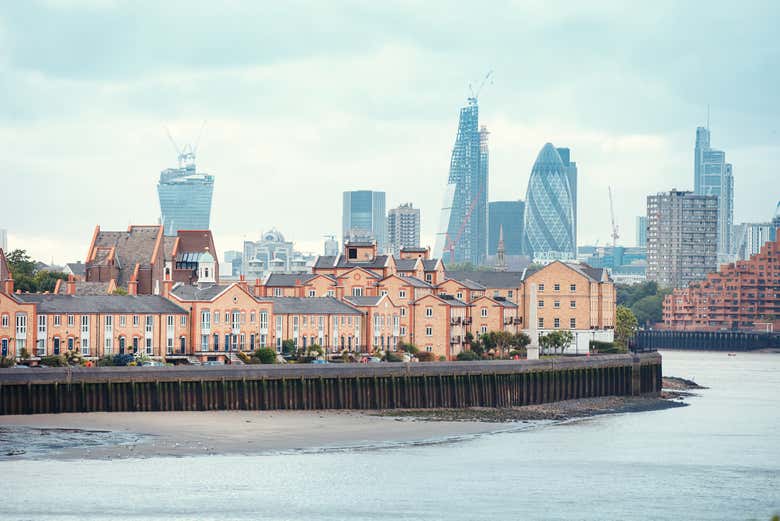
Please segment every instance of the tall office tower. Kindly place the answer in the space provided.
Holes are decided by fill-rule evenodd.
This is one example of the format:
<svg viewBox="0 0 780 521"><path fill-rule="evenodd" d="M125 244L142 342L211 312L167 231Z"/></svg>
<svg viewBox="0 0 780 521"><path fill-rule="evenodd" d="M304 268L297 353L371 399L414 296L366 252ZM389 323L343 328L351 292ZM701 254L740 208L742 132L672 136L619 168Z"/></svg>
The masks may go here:
<svg viewBox="0 0 780 521"><path fill-rule="evenodd" d="M190 146L178 155L179 167L167 169L161 172L157 188L159 197L161 213L161 222L166 236L175 236L179 230L206 230L210 228L210 215L214 181L214 176L196 172L195 153Z"/></svg>
<svg viewBox="0 0 780 521"><path fill-rule="evenodd" d="M479 113L477 97L470 97L466 107L461 108L458 129L452 153L449 174L435 247L435 254L447 262L453 263L470 262L477 265L483 262L486 254L488 237L487 226L488 213L487 209L489 165L488 137L489 133L485 127L479 128Z"/></svg>
<svg viewBox="0 0 780 521"><path fill-rule="evenodd" d="M514 256L522 254L523 231L525 204L522 200L515 201L493 201L489 203L489 234L488 255L497 255L499 237L503 229L504 249L505 255Z"/></svg>
<svg viewBox="0 0 780 521"><path fill-rule="evenodd" d="M575 198L574 189L571 185L571 173L562 160L558 151L551 143L547 143L540 151L533 166L527 189L524 220L525 236L523 247L524 254L531 256L535 261L544 263L553 260L562 260L576 258L575 215Z"/></svg>
<svg viewBox="0 0 780 521"><path fill-rule="evenodd" d="M647 225L648 223L647 216L636 216L636 247L647 247Z"/></svg>
<svg viewBox="0 0 780 521"><path fill-rule="evenodd" d="M411 202L392 209L388 212L387 219L387 230L388 254L398 254L402 248L411 247L415 248L420 246L420 210L412 206Z"/></svg>
<svg viewBox="0 0 780 521"><path fill-rule="evenodd" d="M556 148L564 165L572 192L573 218L573 233L575 249L575 253L576 255L576 250L578 234L578 229L577 225L578 221L578 205L577 201L578 189L578 174L576 162L570 161L570 148Z"/></svg>
<svg viewBox="0 0 780 521"><path fill-rule="evenodd" d="M695 281L704 279L707 273L714 271L717 266L718 197L714 195L697 195L691 192L672 190L647 197L647 280L654 281L663 286L682 288Z"/></svg>
<svg viewBox="0 0 780 521"><path fill-rule="evenodd" d="M776 207L775 213L771 222L772 226L771 235L772 240L776 240L776 237L778 233L778 228L780 228L780 203L779 201Z"/></svg>
<svg viewBox="0 0 780 521"><path fill-rule="evenodd" d="M5 252L7 252L7 230L3 229L0 229L0 249L1 249Z"/></svg>
<svg viewBox="0 0 780 521"><path fill-rule="evenodd" d="M363 190L361 191L344 191L343 196L343 238L344 242L350 241L357 242L376 241L378 252L383 253L386 248L386 234L387 230L386 219L385 192Z"/></svg>
<svg viewBox="0 0 780 521"><path fill-rule="evenodd" d="M747 260L760 252L761 248L765 243L773 240L772 227L772 222L767 222L763 223L744 223L734 226L733 241L734 248L733 253L736 260Z"/></svg>
<svg viewBox="0 0 780 521"><path fill-rule="evenodd" d="M725 162L725 152L710 148L710 128L698 127L696 131L695 156L694 164L695 172L695 195L714 195L719 197L718 251L719 262L727 262L731 260L734 195L733 190L733 169L731 164Z"/></svg>
<svg viewBox="0 0 780 521"><path fill-rule="evenodd" d="M224 256L223 257L225 266L230 266L231 270L230 275L233 276L237 276L242 274L242 251L229 250L224 252Z"/></svg>

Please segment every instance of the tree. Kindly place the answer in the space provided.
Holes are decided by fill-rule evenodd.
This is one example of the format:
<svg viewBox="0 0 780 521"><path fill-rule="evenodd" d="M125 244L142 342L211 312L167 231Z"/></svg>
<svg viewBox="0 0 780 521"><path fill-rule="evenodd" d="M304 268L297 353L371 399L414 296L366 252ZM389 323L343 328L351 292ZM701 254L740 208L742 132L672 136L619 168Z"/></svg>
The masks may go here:
<svg viewBox="0 0 780 521"><path fill-rule="evenodd" d="M414 344L410 343L406 343L402 341L399 341L398 346L399 349L411 355L416 355L419 351L419 350Z"/></svg>
<svg viewBox="0 0 780 521"><path fill-rule="evenodd" d="M490 333L494 343L499 352L501 357L503 358L508 347L512 346L514 335L506 331L496 331Z"/></svg>
<svg viewBox="0 0 780 521"><path fill-rule="evenodd" d="M25 250L15 249L6 256L14 282L15 289L25 292L52 292L56 285L58 279L67 279L67 274L59 272L39 271L36 270L36 263L30 257Z"/></svg>
<svg viewBox="0 0 780 521"><path fill-rule="evenodd" d="M629 340L633 337L638 328L638 324L637 319L633 312L628 307L620 305L616 309L616 319L614 335L615 337L615 344L623 349L627 349Z"/></svg>
<svg viewBox="0 0 780 521"><path fill-rule="evenodd" d="M265 347L267 348L259 348L253 353L253 357L257 359L261 364L271 364L275 363L276 359L276 353L273 349Z"/></svg>
<svg viewBox="0 0 780 521"><path fill-rule="evenodd" d="M543 352L551 352L555 353L560 349L561 354L564 352L565 348L569 346L574 339L573 334L569 331L555 330L543 335L539 336L539 344Z"/></svg>
<svg viewBox="0 0 780 521"><path fill-rule="evenodd" d="M481 357L476 352L467 350L459 353L455 358L459 361L470 361L479 360Z"/></svg>
<svg viewBox="0 0 780 521"><path fill-rule="evenodd" d="M283 340L282 345L282 351L284 355L294 355L296 351L294 341L291 339L286 339L288 340Z"/></svg>

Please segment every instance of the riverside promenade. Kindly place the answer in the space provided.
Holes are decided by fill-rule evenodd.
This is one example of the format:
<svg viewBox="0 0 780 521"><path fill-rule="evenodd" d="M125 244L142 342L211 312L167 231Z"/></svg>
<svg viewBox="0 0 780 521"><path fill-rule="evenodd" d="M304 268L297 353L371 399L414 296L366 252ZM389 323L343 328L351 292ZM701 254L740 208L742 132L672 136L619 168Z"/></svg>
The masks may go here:
<svg viewBox="0 0 780 521"><path fill-rule="evenodd" d="M4 369L0 371L0 415L104 411L108 412L149 411L373 409L510 407L589 397L652 394L661 391L661 355L654 353L545 358L541 360L362 364L310 364L207 366Z"/></svg>

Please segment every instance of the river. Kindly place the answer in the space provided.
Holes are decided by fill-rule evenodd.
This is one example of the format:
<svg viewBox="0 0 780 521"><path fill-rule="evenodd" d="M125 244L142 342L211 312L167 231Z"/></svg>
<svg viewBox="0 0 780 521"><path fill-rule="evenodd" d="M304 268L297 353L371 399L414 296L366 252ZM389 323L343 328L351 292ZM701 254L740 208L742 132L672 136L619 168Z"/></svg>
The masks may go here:
<svg viewBox="0 0 780 521"><path fill-rule="evenodd" d="M724 353L665 351L663 374L690 378L710 388L687 400L691 406L657 411L604 416L516 432L478 436L459 442L352 451L235 456L129 459L109 461L8 460L0 462L0 476L3 481L0 519L61 520L125 519L142 520L349 520L470 520L537 519L621 520L630 519L675 520L768 519L780 510L780 354L742 353L730 358Z"/></svg>

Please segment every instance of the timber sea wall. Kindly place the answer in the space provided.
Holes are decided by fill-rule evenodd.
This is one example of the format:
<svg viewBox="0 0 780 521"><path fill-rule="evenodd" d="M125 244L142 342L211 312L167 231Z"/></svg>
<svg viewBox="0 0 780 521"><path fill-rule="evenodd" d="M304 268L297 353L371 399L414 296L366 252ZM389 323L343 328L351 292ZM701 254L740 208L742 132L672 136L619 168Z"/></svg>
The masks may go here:
<svg viewBox="0 0 780 521"><path fill-rule="evenodd" d="M773 348L780 348L780 333L768 333L729 331L685 331L663 330L641 330L636 332L632 342L636 349L641 350L646 349L650 350L665 349L699 350L718 351L746 351Z"/></svg>
<svg viewBox="0 0 780 521"><path fill-rule="evenodd" d="M520 406L587 397L651 394L661 391L662 360L658 353L549 358L533 361L495 361L361 364L312 364L208 366L4 369L0 371L0 415L75 412L250 410L286 410L502 407Z"/></svg>

